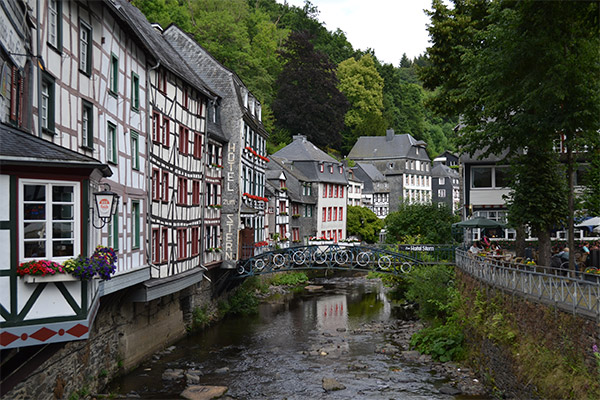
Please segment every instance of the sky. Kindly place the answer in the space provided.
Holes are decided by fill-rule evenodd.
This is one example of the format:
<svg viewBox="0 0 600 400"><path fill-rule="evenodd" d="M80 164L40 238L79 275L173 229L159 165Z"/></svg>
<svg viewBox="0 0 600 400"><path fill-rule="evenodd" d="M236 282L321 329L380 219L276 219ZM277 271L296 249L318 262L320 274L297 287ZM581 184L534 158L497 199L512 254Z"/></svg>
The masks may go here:
<svg viewBox="0 0 600 400"><path fill-rule="evenodd" d="M404 52L411 59L423 53L429 45L429 37L426 29L429 19L422 10L431 8L431 0L310 0L319 11L318 19L323 23L329 31L335 31L338 27L345 33L348 40L355 49L365 50L369 48L373 49L377 58L384 63L390 63L397 67ZM300 7L304 7L304 0L286 0L288 4ZM277 1L284 4L284 0Z"/></svg>

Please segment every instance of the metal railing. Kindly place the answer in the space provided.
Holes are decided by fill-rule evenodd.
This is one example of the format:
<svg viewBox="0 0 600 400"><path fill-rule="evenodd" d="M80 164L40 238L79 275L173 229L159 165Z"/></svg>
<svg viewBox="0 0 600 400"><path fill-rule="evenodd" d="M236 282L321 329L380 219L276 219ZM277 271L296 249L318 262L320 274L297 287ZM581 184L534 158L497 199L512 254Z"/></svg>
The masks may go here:
<svg viewBox="0 0 600 400"><path fill-rule="evenodd" d="M459 269L477 279L493 287L546 304L553 305L563 310L600 321L600 277L587 274L575 273L574 277L568 276L569 272L559 269L542 266L518 264L472 255L464 250L456 249L455 256L455 264Z"/></svg>

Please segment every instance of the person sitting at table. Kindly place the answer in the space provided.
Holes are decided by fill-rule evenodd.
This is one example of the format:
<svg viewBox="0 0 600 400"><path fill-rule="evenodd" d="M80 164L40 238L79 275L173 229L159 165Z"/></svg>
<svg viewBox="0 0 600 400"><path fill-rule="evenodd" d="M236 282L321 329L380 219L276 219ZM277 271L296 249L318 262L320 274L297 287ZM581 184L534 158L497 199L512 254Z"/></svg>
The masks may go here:
<svg viewBox="0 0 600 400"><path fill-rule="evenodd" d="M469 253L474 254L476 255L482 251L482 249L479 244L479 242L474 242L470 248L469 251Z"/></svg>
<svg viewBox="0 0 600 400"><path fill-rule="evenodd" d="M482 243L484 247L486 250L490 248L491 243L487 235L484 235L482 239Z"/></svg>
<svg viewBox="0 0 600 400"><path fill-rule="evenodd" d="M569 248L567 247L565 247L562 251L558 253L558 257L564 262L568 262L569 260Z"/></svg>

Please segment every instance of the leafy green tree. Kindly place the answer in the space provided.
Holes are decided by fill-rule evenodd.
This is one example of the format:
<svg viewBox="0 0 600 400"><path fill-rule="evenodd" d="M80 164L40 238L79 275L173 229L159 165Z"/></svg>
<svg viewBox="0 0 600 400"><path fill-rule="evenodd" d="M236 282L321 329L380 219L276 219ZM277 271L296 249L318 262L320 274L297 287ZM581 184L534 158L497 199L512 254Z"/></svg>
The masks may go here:
<svg viewBox="0 0 600 400"><path fill-rule="evenodd" d="M307 32L292 32L286 41L284 47L280 53L284 66L282 71L277 80L277 95L273 105L273 109L276 119L276 126L293 134L305 134L310 141L319 146L323 147L327 145L338 148L341 144L341 132L344 126L344 116L349 106L347 99L337 88L338 82L335 72L335 65L331 63L325 54L314 49Z"/></svg>
<svg viewBox="0 0 600 400"><path fill-rule="evenodd" d="M432 244L444 244L452 242L451 225L459 220L453 213L449 207L432 204L410 204L402 203L399 207L398 211L388 214L385 220L385 226L387 234L387 242L392 243L403 242L413 237L420 237L421 243Z"/></svg>
<svg viewBox="0 0 600 400"><path fill-rule="evenodd" d="M382 114L383 104L383 80L378 73L374 59L369 53L357 60L350 58L339 64L337 71L339 82L338 87L348 100L351 106L345 116L346 129L344 135L344 152L348 153L360 135L371 136L374 130L380 134L384 134L386 128L383 122Z"/></svg>
<svg viewBox="0 0 600 400"><path fill-rule="evenodd" d="M589 153L591 158L589 166L586 172L584 183L586 184L582 195L582 206L588 216L600 216L600 147L598 143L593 147L591 147Z"/></svg>
<svg viewBox="0 0 600 400"><path fill-rule="evenodd" d="M421 76L427 88L437 88L431 103L438 111L450 111L460 114L462 127L459 143L469 153L483 148L485 154L508 152L507 160L526 161L519 155L526 150L528 159L539 161L514 171L520 180L513 180L513 201L509 201L509 212L514 213L519 221L536 224L540 241L540 262L549 262L549 233L556 223L568 217L569 241L573 241L574 179L575 153L596 134L600 121L600 64L598 60L600 45L598 2L539 2L528 0L517 2L490 2L475 0L456 0L452 10L439 1L435 0L430 31L434 45L429 51L431 65L421 69ZM547 170L555 168L558 155L551 151L560 133L564 136L566 174L547 174ZM534 190L541 204L532 208L525 200L521 201L522 190ZM569 210L556 203L564 185L570 186L565 201ZM518 182L526 182L535 186L527 188Z"/></svg>
<svg viewBox="0 0 600 400"><path fill-rule="evenodd" d="M175 24L183 30L189 32L192 26L191 23L190 10L183 1L177 0L133 0L132 2L146 17L150 22L159 24L164 28L173 23Z"/></svg>
<svg viewBox="0 0 600 400"><path fill-rule="evenodd" d="M376 243L379 239L379 234L384 225L383 220L377 217L377 215L369 209L365 207L353 206L348 206L347 215L347 231L349 235L355 235L360 237L364 241L368 243Z"/></svg>

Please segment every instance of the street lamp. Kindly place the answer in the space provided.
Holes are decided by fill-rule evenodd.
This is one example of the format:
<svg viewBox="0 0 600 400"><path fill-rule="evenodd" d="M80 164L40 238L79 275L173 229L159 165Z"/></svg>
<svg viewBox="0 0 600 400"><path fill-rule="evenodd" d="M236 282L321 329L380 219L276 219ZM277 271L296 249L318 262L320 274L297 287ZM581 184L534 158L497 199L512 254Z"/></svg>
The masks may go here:
<svg viewBox="0 0 600 400"><path fill-rule="evenodd" d="M119 199L118 194L112 192L109 184L104 183L104 190L93 193L95 206L98 217L102 223L100 226L96 226L93 216L94 212L94 208L92 208L92 224L97 229L101 229L109 222L116 211Z"/></svg>

